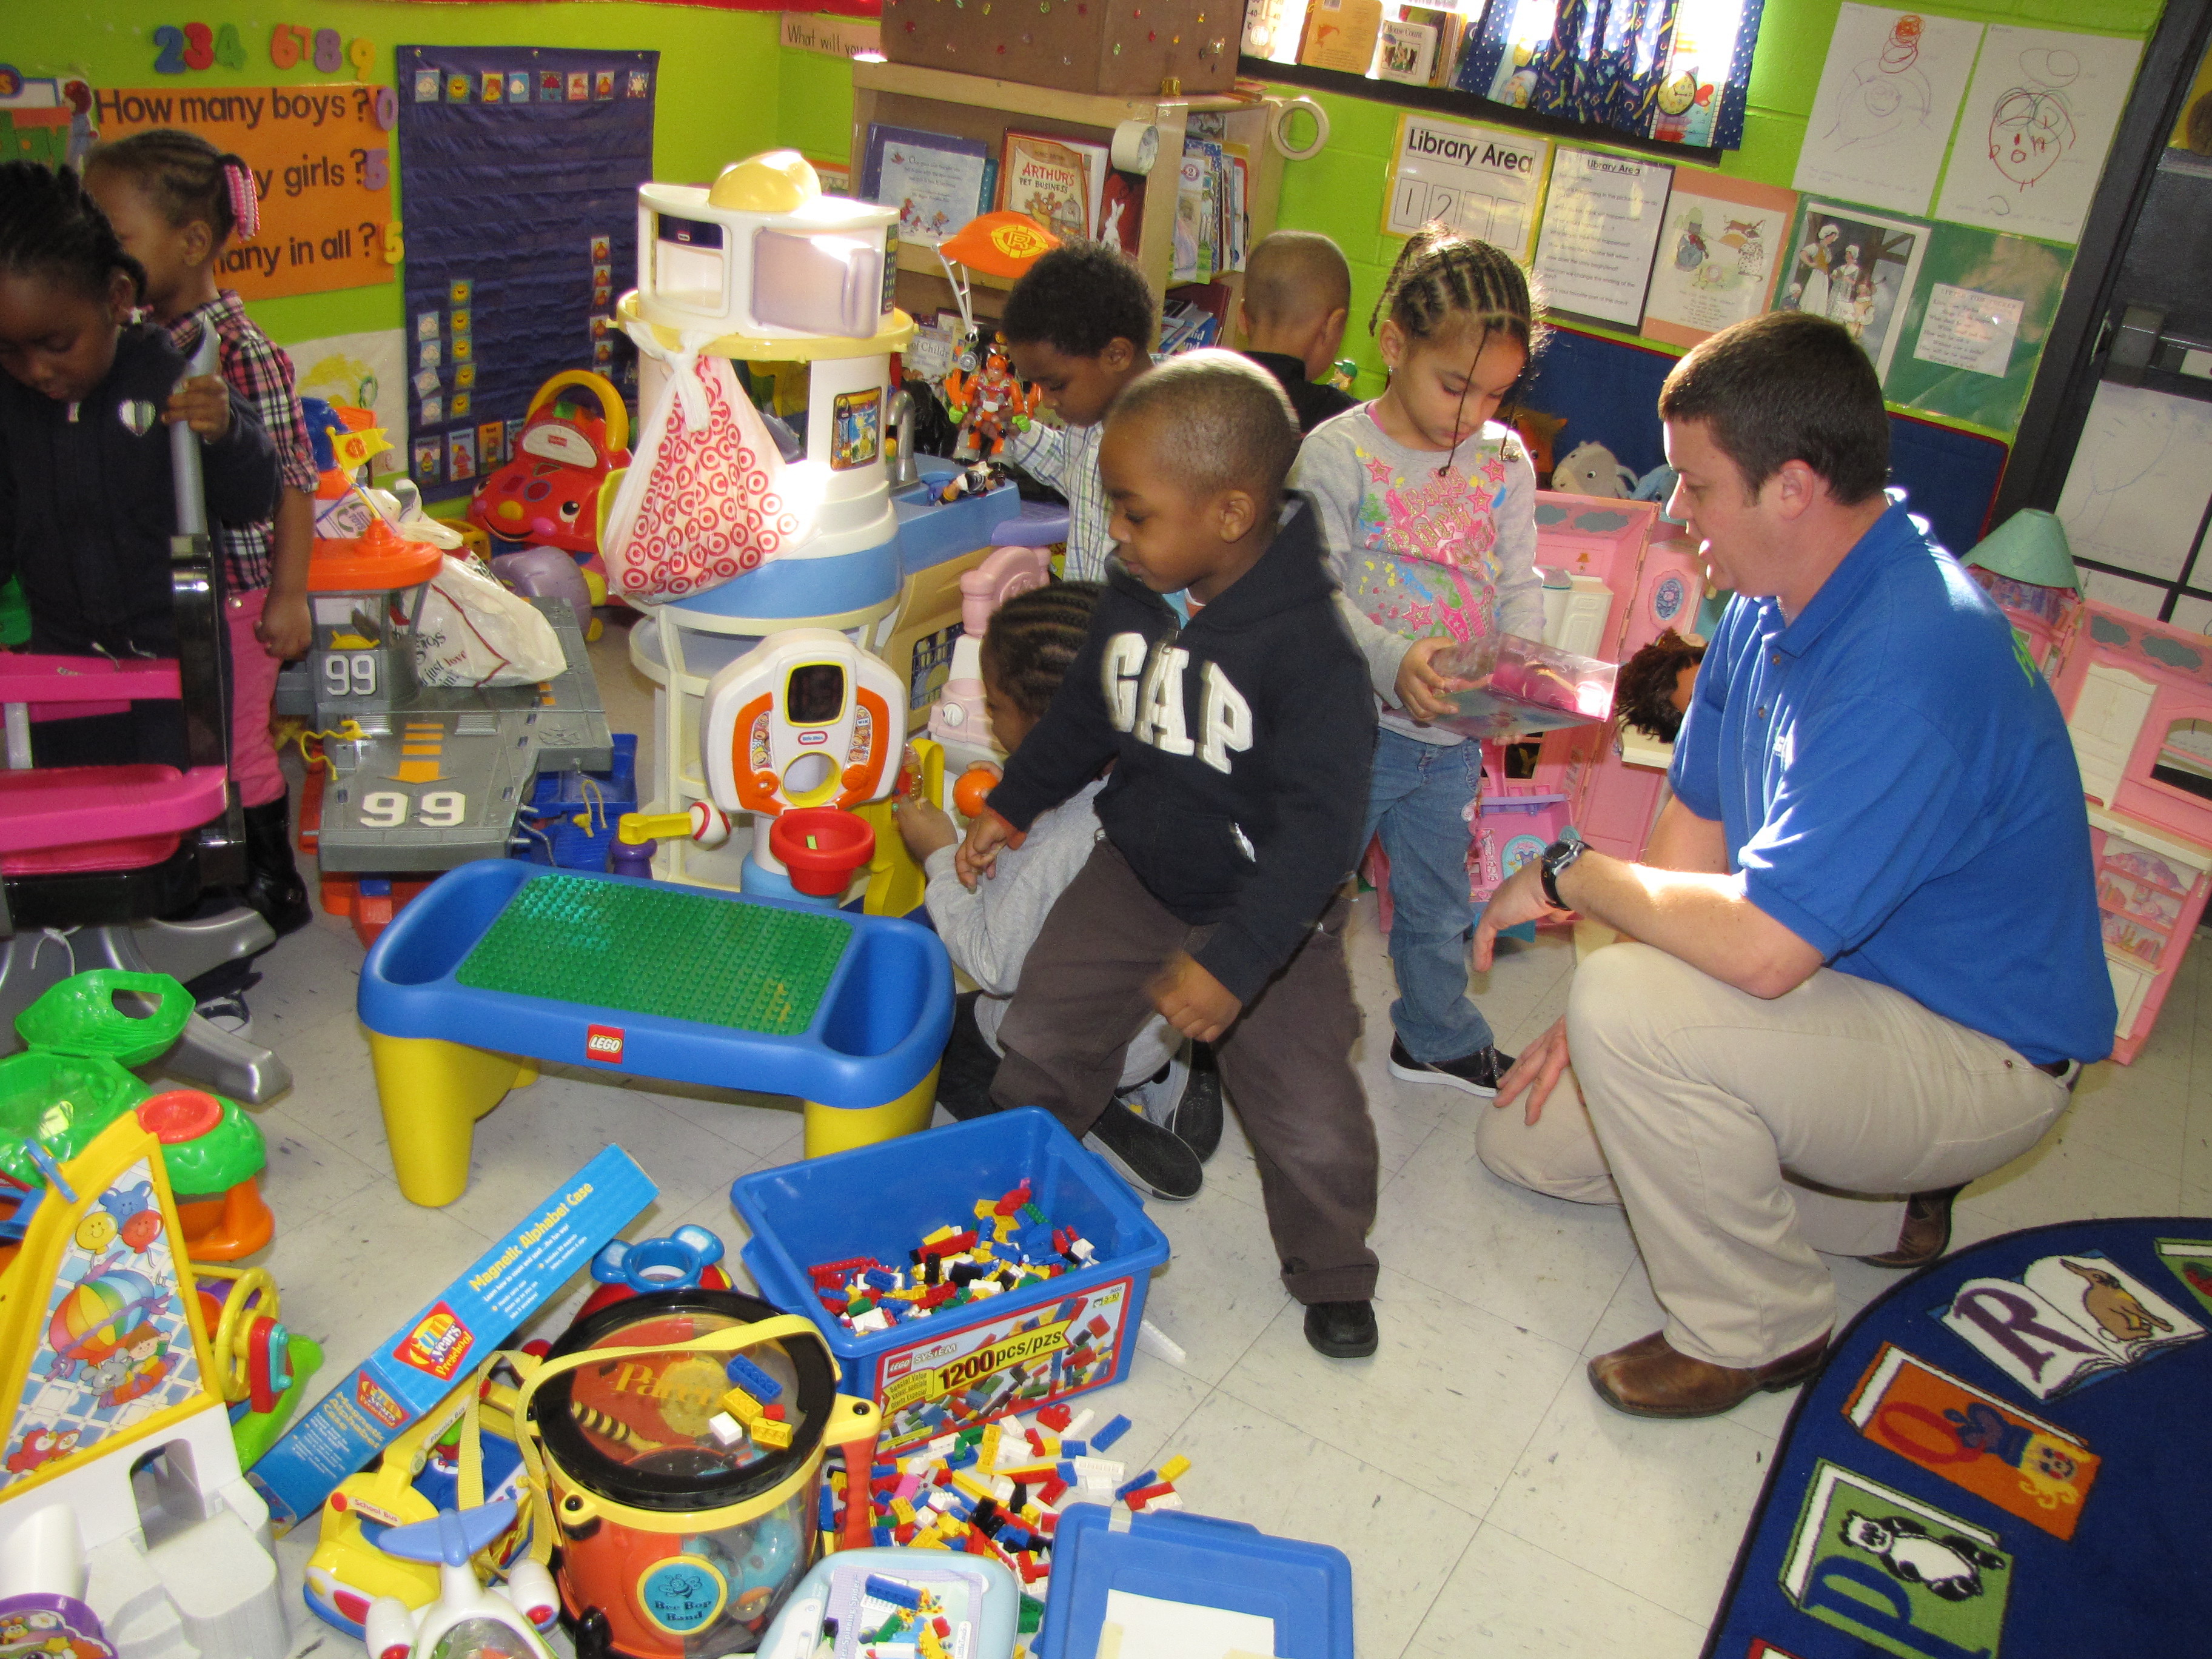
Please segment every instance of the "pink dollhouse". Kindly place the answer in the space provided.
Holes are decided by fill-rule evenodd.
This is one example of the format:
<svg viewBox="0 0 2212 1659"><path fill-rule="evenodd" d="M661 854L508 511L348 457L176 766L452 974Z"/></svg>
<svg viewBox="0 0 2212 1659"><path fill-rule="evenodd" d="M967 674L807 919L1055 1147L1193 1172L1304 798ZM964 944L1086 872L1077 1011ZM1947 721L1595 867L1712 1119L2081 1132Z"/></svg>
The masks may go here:
<svg viewBox="0 0 2212 1659"><path fill-rule="evenodd" d="M2212 890L2212 639L2053 589L2061 597L2056 620L2007 606L2032 655L2037 656L2065 712L2087 798L2106 953L2119 1010L2113 1057L2130 1063L2148 1039Z"/></svg>

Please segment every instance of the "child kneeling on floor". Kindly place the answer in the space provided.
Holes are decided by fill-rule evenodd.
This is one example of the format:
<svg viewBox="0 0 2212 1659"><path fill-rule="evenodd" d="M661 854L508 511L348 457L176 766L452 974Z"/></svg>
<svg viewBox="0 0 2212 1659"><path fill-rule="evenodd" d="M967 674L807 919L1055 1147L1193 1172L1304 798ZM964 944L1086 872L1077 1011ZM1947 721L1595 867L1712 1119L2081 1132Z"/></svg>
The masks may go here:
<svg viewBox="0 0 2212 1659"><path fill-rule="evenodd" d="M957 997L953 1027L939 1073L937 1099L954 1117L965 1120L991 1113L990 1091L1001 1057L996 1037L1032 945L1055 902L1085 863L1100 831L1092 801L1105 784L1101 776L1036 818L1023 845L1001 853L992 880L970 891L957 877L954 862L959 834L945 811L925 800L904 798L894 806L895 822L909 852L926 868L927 912L954 964L980 988ZM1055 582L1011 597L993 614L980 647L981 673L993 738L1004 754L1013 755L1045 714L1084 643L1103 587L1096 582ZM1173 1132L1204 1161L1215 1150L1222 1128L1220 1084L1209 1045L1190 1044L1156 1014L1127 1045L1116 1098Z"/></svg>
<svg viewBox="0 0 2212 1659"><path fill-rule="evenodd" d="M1042 1105L1078 1135L1091 1133L1139 1186L1169 1199L1196 1195L1199 1161L1171 1133L1109 1105L1128 1043L1156 1009L1188 1037L1215 1042L1224 1080L1252 1142L1285 1285L1306 1308L1308 1341L1333 1358L1372 1353L1376 1259L1364 1240L1377 1200L1376 1138L1348 1054L1360 1028L1340 939L1347 906L1339 890L1358 850L1376 718L1363 660L1339 616L1310 507L1283 490L1300 439L1288 399L1265 371L1230 352L1206 349L1171 360L1123 390L1109 414L1099 457L1118 555L1085 642L1042 720L1027 735L955 859L962 880L971 884L1048 810L1081 791L1110 759L1115 769L1095 805L1104 834L1044 922L999 1035L1004 1054L991 1094L999 1106ZM1187 589L1195 613L1184 627L1163 596Z"/></svg>

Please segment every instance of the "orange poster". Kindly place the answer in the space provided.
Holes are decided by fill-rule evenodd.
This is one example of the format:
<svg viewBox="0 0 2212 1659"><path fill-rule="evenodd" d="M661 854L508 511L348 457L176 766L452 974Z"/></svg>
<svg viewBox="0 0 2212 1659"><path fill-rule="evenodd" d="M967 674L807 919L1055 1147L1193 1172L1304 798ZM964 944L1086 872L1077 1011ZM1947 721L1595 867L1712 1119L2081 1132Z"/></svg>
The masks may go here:
<svg viewBox="0 0 2212 1659"><path fill-rule="evenodd" d="M245 88L168 87L97 90L94 116L103 142L161 126L188 130L245 160L253 171L263 216L260 234L250 242L234 240L221 258L218 282L250 300L389 283L396 268L385 261L385 239L392 217L389 134L376 123L377 88L345 83Z"/></svg>

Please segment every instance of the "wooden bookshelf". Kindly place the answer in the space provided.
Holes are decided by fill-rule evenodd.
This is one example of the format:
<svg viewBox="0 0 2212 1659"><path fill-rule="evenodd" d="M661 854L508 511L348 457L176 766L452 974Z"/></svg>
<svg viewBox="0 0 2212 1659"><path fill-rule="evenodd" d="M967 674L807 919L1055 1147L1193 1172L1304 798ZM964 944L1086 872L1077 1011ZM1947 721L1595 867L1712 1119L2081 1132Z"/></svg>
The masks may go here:
<svg viewBox="0 0 2212 1659"><path fill-rule="evenodd" d="M854 61L852 164L857 179L872 125L881 124L951 135L985 143L999 154L1007 128L1106 143L1120 124L1134 118L1153 124L1159 134L1157 164L1146 180L1138 260L1158 301L1178 284L1170 284L1177 171L1191 114L1218 112L1224 115L1224 140L1247 150L1248 246L1274 229L1281 186L1283 158L1268 138L1280 100L1215 94L1137 99L1085 94L887 62ZM898 304L911 314L926 317L955 304L934 248L902 242L899 251ZM1006 282L973 272L971 297L979 318L997 316ZM1242 272L1215 274L1231 289L1230 328L1233 328Z"/></svg>

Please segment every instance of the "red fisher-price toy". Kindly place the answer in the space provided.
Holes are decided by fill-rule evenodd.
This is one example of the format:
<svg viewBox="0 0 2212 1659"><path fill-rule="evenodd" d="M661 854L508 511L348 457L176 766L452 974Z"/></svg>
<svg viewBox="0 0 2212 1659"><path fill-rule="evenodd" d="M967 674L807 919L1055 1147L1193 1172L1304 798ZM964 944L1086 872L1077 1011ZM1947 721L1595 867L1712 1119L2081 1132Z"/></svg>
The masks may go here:
<svg viewBox="0 0 2212 1659"><path fill-rule="evenodd" d="M550 379L534 396L512 459L483 479L468 510L468 519L504 543L555 547L580 558L599 554L599 495L610 473L629 465L628 412L619 392L605 377L586 370L568 370ZM596 416L574 399L556 395L570 386L592 392L600 406Z"/></svg>

